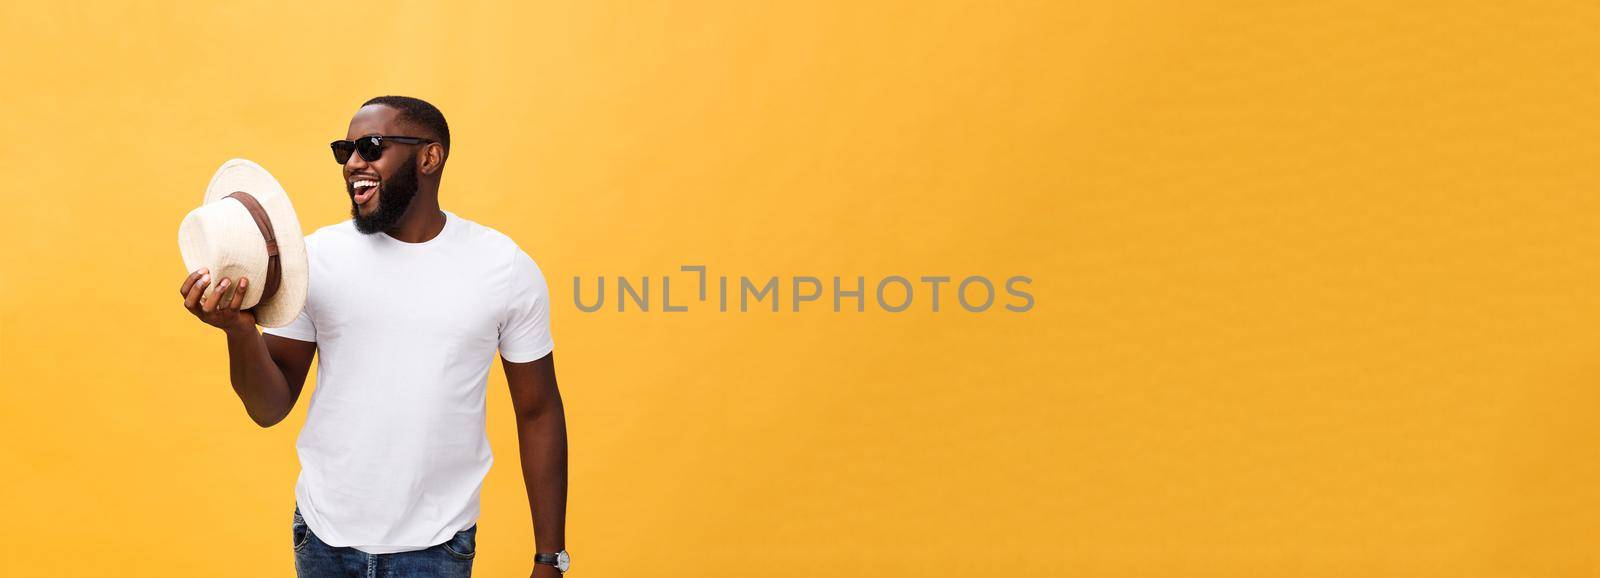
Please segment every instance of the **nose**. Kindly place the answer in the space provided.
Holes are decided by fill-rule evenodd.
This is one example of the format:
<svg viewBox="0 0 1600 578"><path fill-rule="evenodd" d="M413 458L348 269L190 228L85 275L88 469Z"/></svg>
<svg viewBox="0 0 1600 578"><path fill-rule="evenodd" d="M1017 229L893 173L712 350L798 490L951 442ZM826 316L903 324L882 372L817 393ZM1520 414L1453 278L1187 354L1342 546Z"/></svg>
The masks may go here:
<svg viewBox="0 0 1600 578"><path fill-rule="evenodd" d="M359 152L353 151L343 166L346 177L362 172L370 167L370 164L362 158Z"/></svg>

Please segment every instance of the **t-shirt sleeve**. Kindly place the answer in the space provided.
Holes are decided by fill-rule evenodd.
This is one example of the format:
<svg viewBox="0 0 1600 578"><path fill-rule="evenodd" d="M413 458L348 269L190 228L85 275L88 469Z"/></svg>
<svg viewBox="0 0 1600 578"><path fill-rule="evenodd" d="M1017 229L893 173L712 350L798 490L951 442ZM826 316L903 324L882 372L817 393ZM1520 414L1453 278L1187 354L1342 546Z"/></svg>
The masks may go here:
<svg viewBox="0 0 1600 578"><path fill-rule="evenodd" d="M262 334L269 334L301 341L316 342L316 329L309 313L309 306L305 306L292 322L282 327L262 327Z"/></svg>
<svg viewBox="0 0 1600 578"><path fill-rule="evenodd" d="M505 305L505 313L499 329L499 348L501 357L506 361L516 363L530 362L541 358L550 353L554 347L549 318L549 292L541 271L535 262L523 251L518 249L512 265Z"/></svg>

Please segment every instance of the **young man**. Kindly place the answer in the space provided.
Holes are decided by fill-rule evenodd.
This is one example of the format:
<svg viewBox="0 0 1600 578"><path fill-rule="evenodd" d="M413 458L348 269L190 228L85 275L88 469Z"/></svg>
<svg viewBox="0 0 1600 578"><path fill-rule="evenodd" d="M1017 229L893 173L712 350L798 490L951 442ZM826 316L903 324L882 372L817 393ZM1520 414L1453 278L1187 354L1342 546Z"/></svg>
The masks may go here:
<svg viewBox="0 0 1600 578"><path fill-rule="evenodd" d="M232 385L251 418L264 428L280 422L296 404L314 354L321 355L317 383L297 446L301 465L292 530L298 576L470 576L481 483L492 462L485 427L485 381L498 348L515 407L522 467L536 536L535 577L556 577L567 568L564 538L567 463L564 412L554 373L547 287L537 264L506 235L439 208L438 189L451 144L447 124L436 107L415 98L387 96L365 102L350 122L346 139L331 144L352 201L352 220L321 228L305 238L311 276L305 307L292 324L257 332L253 313L239 309L241 290L258 279L212 279L205 268L190 273L181 286L188 311L226 332ZM202 301L204 290L214 282L217 288Z"/></svg>

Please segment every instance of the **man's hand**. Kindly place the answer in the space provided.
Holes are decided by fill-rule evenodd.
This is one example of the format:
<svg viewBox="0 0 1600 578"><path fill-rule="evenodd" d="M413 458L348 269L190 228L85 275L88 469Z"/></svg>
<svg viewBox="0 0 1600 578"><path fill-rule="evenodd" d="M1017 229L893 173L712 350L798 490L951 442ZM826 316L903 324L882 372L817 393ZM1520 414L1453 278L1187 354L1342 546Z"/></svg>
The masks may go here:
<svg viewBox="0 0 1600 578"><path fill-rule="evenodd" d="M222 278L210 295L202 301L201 297L212 280L207 268L201 267L187 276L180 289L180 295L184 296L184 305L187 310L201 320L208 324L228 332L255 328L256 318L252 312L239 309L248 286L248 278L241 277L235 282L226 278Z"/></svg>
<svg viewBox="0 0 1600 578"><path fill-rule="evenodd" d="M531 573L530 578L561 578L562 574L556 567L542 564L535 564L533 571Z"/></svg>

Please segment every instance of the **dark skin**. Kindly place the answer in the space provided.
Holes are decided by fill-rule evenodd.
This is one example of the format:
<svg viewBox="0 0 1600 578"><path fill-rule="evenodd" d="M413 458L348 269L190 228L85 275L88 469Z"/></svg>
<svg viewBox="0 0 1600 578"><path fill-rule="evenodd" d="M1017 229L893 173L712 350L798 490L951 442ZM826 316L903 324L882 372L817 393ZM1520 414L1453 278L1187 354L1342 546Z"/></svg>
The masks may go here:
<svg viewBox="0 0 1600 578"><path fill-rule="evenodd" d="M250 279L216 279L216 289L203 300L202 295L213 281L205 267L189 274L179 289L186 309L202 321L225 332L230 359L230 381L251 419L263 428L277 424L289 414L300 395L317 348L316 343L260 334L252 311L239 309ZM564 530L567 476L567 447L565 418L551 354L533 362L517 363L502 360L515 412L520 456L538 552L555 552L565 549ZM382 184L403 166L409 154L416 154L418 192L399 222L383 233L403 242L416 243L430 240L443 229L445 218L438 205L438 189L447 153L440 143L412 145L390 142L380 159L371 163L354 154L342 169L346 183L361 179L376 179L381 185L374 197L357 208L363 216L370 215L382 201ZM397 110L378 104L361 108L350 123L346 138L351 140L368 135L435 137L401 119ZM553 566L534 565L532 578L553 578L561 575Z"/></svg>

